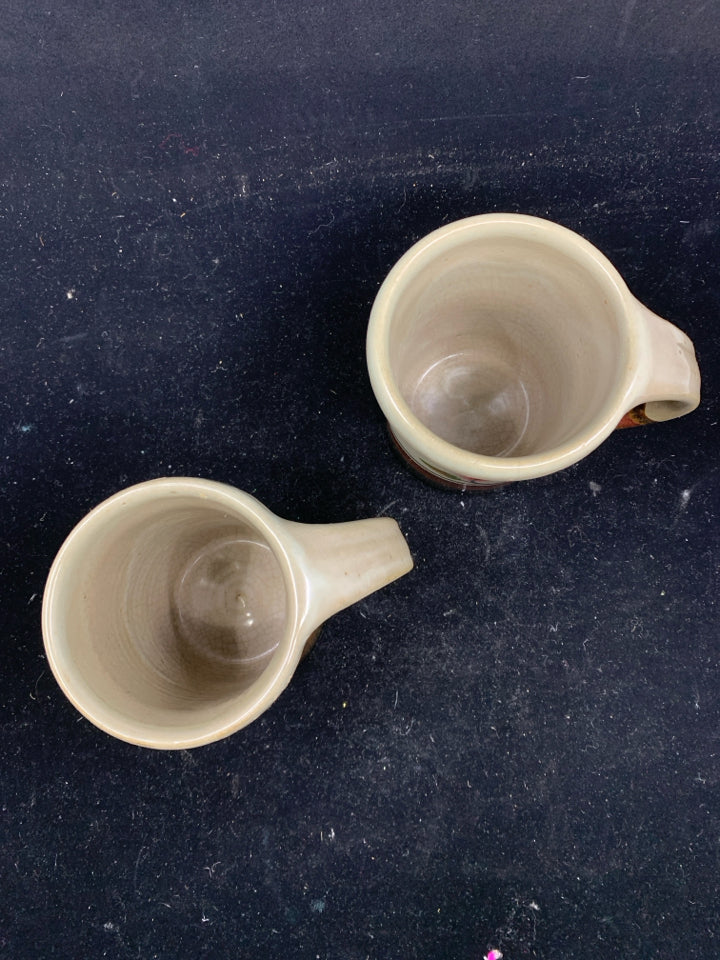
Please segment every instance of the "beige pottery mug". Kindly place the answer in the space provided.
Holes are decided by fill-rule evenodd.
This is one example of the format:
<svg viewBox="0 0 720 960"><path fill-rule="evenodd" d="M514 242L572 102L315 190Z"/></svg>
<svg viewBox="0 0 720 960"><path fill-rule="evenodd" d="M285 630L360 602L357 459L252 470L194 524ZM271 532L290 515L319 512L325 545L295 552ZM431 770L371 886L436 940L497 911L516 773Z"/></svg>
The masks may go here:
<svg viewBox="0 0 720 960"><path fill-rule="evenodd" d="M334 614L411 570L410 552L396 522L387 517L325 525L306 525L278 518L253 497L223 484L201 479L156 479L121 491L92 510L72 531L52 564L43 599L42 626L48 661L63 691L79 711L104 731L134 744L165 749L193 747L223 738L257 718L282 692L322 622Z"/></svg>
<svg viewBox="0 0 720 960"><path fill-rule="evenodd" d="M683 332L642 305L631 293L611 263L586 240L560 225L533 217L510 214L486 214L451 223L420 240L397 263L384 281L372 308L367 337L367 361L372 386L401 454L420 474L443 485L465 488L536 478L566 468L591 452L618 426L671 419L692 411L700 401L700 377L692 343Z"/></svg>

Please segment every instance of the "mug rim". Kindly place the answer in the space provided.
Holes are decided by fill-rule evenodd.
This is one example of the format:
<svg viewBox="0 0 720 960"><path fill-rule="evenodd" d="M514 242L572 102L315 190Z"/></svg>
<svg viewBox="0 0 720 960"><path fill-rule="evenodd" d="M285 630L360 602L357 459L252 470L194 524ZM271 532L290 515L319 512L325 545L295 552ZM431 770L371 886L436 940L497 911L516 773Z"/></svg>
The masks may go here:
<svg viewBox="0 0 720 960"><path fill-rule="evenodd" d="M294 566L287 549L276 529L276 516L252 495L221 482L189 477L162 477L134 484L117 492L99 503L83 516L65 538L52 563L44 589L41 616L44 647L49 666L64 695L83 716L104 732L135 745L157 749L187 749L223 739L255 720L275 701L289 681L301 657L303 646L297 638L301 606ZM130 728L134 725L117 723L122 715L114 709L103 711L103 701L95 696L90 703L83 699L81 687L60 657L53 622L55 607L64 576L68 555L83 546L82 540L93 535L95 526L111 511L115 511L126 502L140 503L182 495L194 497L199 501L223 506L252 523L265 538L281 569L285 587L287 607L285 629L277 649L266 667L247 689L254 692L250 707L228 718L230 708L218 712L215 723L207 722L194 732L191 724L179 725L175 736L171 727L162 728L168 736L151 736L152 725L138 722L136 732Z"/></svg>
<svg viewBox="0 0 720 960"><path fill-rule="evenodd" d="M641 329L633 320L635 313L634 299L618 271L601 251L578 233L553 221L529 215L512 213L487 213L456 220L429 233L412 245L393 266L382 283L371 309L366 340L366 357L372 389L397 441L407 454L425 469L451 475L455 480L493 484L540 477L572 465L598 446L612 433L624 415L634 406L633 389L638 378ZM624 351L622 376L611 397L598 412L588 426L571 440L541 453L512 457L495 457L463 449L438 436L420 420L403 397L393 377L390 355L390 333L395 305L411 279L420 272L425 264L455 246L484 237L531 239L550 245L587 268L608 292L608 300L617 318Z"/></svg>

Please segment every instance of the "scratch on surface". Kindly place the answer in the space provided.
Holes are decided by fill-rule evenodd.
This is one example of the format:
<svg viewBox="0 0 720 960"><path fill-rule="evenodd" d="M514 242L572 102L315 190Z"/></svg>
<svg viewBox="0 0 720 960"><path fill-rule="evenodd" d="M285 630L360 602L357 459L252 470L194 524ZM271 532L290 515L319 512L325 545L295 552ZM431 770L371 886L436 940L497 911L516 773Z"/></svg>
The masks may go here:
<svg viewBox="0 0 720 960"><path fill-rule="evenodd" d="M335 220L335 215L331 211L331 219L326 223L321 223L316 227L313 230L309 231L308 236L312 236L317 233L322 229L325 229L330 227L334 224Z"/></svg>
<svg viewBox="0 0 720 960"><path fill-rule="evenodd" d="M144 853L148 850L144 842L141 846L137 856L134 869L133 885L136 896L139 894L138 879L138 873L140 864Z"/></svg>
<svg viewBox="0 0 720 960"><path fill-rule="evenodd" d="M698 8L697 8L689 15L688 20L691 21L703 13L708 7L712 5L713 0L705 0L705 2L701 3Z"/></svg>
<svg viewBox="0 0 720 960"><path fill-rule="evenodd" d="M510 111L506 112L487 112L464 114L442 114L434 116L420 117L415 119L414 122L435 124L433 123L464 121L472 121L488 119L509 119L523 117L535 117L538 115L536 111ZM407 125L407 121L388 121L381 126L388 126ZM429 154L430 159L434 159L433 155Z"/></svg>
<svg viewBox="0 0 720 960"><path fill-rule="evenodd" d="M88 337L88 332L82 332L74 334L65 336L59 338L59 343L68 344L80 341ZM70 298L70 293L68 293L68 297Z"/></svg>
<svg viewBox="0 0 720 960"><path fill-rule="evenodd" d="M622 12L620 29L618 34L617 43L617 48L622 48L625 42L632 17L638 0L628 0Z"/></svg>
<svg viewBox="0 0 720 960"><path fill-rule="evenodd" d="M47 671L43 670L40 675L37 679L34 688L34 693L30 693L29 695L32 700L37 701L38 697L38 686L41 680Z"/></svg>
<svg viewBox="0 0 720 960"><path fill-rule="evenodd" d="M482 563L488 563L492 553L492 547L489 536L483 526L478 521L476 524L476 531L478 535L478 546L482 549L483 555Z"/></svg>

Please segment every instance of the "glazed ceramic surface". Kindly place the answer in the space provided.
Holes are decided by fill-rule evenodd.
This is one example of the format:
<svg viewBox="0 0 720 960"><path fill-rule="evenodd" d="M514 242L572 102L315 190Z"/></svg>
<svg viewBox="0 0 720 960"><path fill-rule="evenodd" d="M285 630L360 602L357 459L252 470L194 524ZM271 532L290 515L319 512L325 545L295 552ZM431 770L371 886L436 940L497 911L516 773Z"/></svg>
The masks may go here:
<svg viewBox="0 0 720 960"><path fill-rule="evenodd" d="M646 420L659 421L687 414L700 403L700 378L692 343L684 333L637 302L609 261L587 241L565 228L542 219L512 214L489 214L458 221L433 232L410 249L388 275L373 305L367 336L367 359L373 389L401 452L422 474L454 486L488 485L538 477L567 467L597 447L630 411L640 407Z"/></svg>
<svg viewBox="0 0 720 960"><path fill-rule="evenodd" d="M279 696L320 624L328 617L409 571L413 565L406 543L394 519L382 518L319 526L282 521L251 496L224 485L199 479L160 479L126 489L98 506L73 530L56 557L48 579L43 602L43 632L48 660L62 689L79 710L98 726L121 739L155 748L185 748L220 739L252 721Z"/></svg>

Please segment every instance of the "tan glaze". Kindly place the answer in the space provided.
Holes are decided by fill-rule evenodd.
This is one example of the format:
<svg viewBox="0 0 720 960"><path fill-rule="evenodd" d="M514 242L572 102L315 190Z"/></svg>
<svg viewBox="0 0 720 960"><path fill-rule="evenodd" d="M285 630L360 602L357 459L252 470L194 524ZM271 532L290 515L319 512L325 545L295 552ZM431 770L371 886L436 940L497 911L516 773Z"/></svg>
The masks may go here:
<svg viewBox="0 0 720 960"><path fill-rule="evenodd" d="M444 486L465 489L488 486L550 474L578 461L601 443L633 410L642 411L647 421L660 421L687 414L700 403L700 377L691 341L679 329L651 312L635 299L608 260L588 242L563 227L541 219L510 214L489 214L452 223L421 240L397 263L381 287L372 310L367 337L367 359L372 385L399 450L419 473Z"/></svg>
<svg viewBox="0 0 720 960"><path fill-rule="evenodd" d="M66 695L87 718L110 734L138 745L167 749L192 747L220 739L251 722L271 705L289 681L301 657L309 651L325 619L411 570L413 561L396 521L385 517L339 524L307 525L279 519L252 496L219 483L191 478L153 480L124 490L98 506L77 525L60 550L50 571L43 602L43 633L49 664Z"/></svg>

